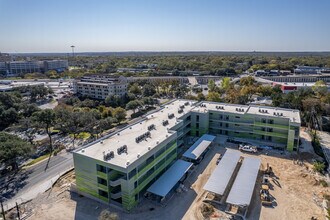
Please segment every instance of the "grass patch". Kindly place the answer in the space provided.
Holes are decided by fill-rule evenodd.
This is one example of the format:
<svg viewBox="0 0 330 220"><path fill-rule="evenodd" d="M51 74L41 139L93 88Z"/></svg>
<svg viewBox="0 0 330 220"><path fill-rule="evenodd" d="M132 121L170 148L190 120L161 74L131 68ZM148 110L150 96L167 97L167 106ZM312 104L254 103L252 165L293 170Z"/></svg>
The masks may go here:
<svg viewBox="0 0 330 220"><path fill-rule="evenodd" d="M26 164L26 166L30 166L39 162L49 157L50 153L43 155L33 160Z"/></svg>
<svg viewBox="0 0 330 220"><path fill-rule="evenodd" d="M86 140L87 139L92 135L88 132L82 132L78 134L77 137L79 139L83 139ZM73 134L70 134L70 137L73 138Z"/></svg>
<svg viewBox="0 0 330 220"><path fill-rule="evenodd" d="M48 153L46 154L41 156L31 161L24 166L30 166L39 162L49 157L50 153ZM53 151L53 156L55 156L59 151L60 153L61 149L57 149Z"/></svg>

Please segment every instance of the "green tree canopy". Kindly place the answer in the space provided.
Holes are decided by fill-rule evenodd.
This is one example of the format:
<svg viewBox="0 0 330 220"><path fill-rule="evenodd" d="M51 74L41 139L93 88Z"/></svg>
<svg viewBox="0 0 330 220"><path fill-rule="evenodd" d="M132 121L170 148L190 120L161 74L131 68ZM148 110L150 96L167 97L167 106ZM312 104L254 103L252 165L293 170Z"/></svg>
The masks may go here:
<svg viewBox="0 0 330 220"><path fill-rule="evenodd" d="M27 158L31 152L32 150L32 145L31 145L17 136L3 132L0 132L0 164L4 164L8 166L12 166L13 170L18 168L17 160L21 158Z"/></svg>

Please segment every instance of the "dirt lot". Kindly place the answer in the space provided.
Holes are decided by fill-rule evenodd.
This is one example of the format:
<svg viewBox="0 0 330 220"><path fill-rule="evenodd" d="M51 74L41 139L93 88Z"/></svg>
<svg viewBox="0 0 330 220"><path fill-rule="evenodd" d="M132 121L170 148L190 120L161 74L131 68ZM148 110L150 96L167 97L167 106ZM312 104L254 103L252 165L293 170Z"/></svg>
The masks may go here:
<svg viewBox="0 0 330 220"><path fill-rule="evenodd" d="M124 212L118 209L107 206L78 195L69 191L69 183L74 181L74 172L70 173L64 178L57 183L53 189L40 195L32 201L26 204L21 206L21 211L31 219L41 220L50 219L96 219L101 211L105 209L118 213L119 219L185 219L189 220L198 219L205 219L201 213L201 209L204 205L203 199L205 195L204 189L202 189L215 167L219 153L224 153L225 149L223 145L215 145L207 154L203 161L193 171L185 182L186 187L189 189L187 192L175 193L165 207L154 203L144 199L137 208L130 213ZM282 220L283 219L310 219L315 216L318 219L325 219L322 205L323 194L330 194L328 187L320 186L319 179L326 179L311 171L311 165L309 162L315 156L308 152L304 152L300 155L299 159L305 161L299 165L295 162L298 158L296 155L284 155L277 151L264 151L257 155L262 159L262 169L268 163L273 169L274 173L278 178L278 183L273 182L270 193L276 200L275 204L273 208L266 208L261 206L259 197L260 179L258 180L248 215L248 219ZM230 217L224 213L216 209L210 213L212 219L226 219ZM230 148L230 143L225 145Z"/></svg>

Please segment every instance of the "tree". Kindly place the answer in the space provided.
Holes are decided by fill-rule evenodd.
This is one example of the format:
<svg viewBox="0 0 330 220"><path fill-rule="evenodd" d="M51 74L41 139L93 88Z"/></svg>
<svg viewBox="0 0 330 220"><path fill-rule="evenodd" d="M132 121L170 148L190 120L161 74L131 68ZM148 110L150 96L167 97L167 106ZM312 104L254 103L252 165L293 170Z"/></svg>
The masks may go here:
<svg viewBox="0 0 330 220"><path fill-rule="evenodd" d="M224 77L223 79L222 77L222 81L221 85L222 89L227 90L230 86L230 78L228 77Z"/></svg>
<svg viewBox="0 0 330 220"><path fill-rule="evenodd" d="M254 78L255 77L249 76L247 77L242 77L240 80L240 86L251 86L255 84L256 82Z"/></svg>
<svg viewBox="0 0 330 220"><path fill-rule="evenodd" d="M137 108L138 109L140 106L141 108L141 102L137 101L139 100L133 100L135 101L131 101L126 104L126 109L130 110L134 110L133 111L134 114Z"/></svg>
<svg viewBox="0 0 330 220"><path fill-rule="evenodd" d="M117 122L117 120L115 118L110 117L103 119L99 120L97 124L93 129L96 133L98 137L98 134L102 134L103 132L104 131L109 129L113 127L113 124Z"/></svg>
<svg viewBox="0 0 330 220"><path fill-rule="evenodd" d="M320 97L324 96L326 95L328 90L327 86L325 82L321 80L320 80L316 82L315 83L312 87L312 90Z"/></svg>
<svg viewBox="0 0 330 220"><path fill-rule="evenodd" d="M147 84L143 86L143 88L142 93L144 97L148 97L154 95L156 92L155 88L151 85L149 84Z"/></svg>
<svg viewBox="0 0 330 220"><path fill-rule="evenodd" d="M45 98L46 96L52 92L52 90L50 90L46 87L42 85L39 85L35 86L28 86L30 89L30 98L31 102L35 102L36 100Z"/></svg>
<svg viewBox="0 0 330 220"><path fill-rule="evenodd" d="M11 166L13 170L17 170L18 166L18 165L17 161L22 158L27 158L31 152L32 150L32 146L27 142L23 140L17 136L3 132L0 132L0 164L4 164L7 166Z"/></svg>
<svg viewBox="0 0 330 220"><path fill-rule="evenodd" d="M221 100L220 94L216 92L209 92L207 96L207 100L210 101L216 102L220 102Z"/></svg>
<svg viewBox="0 0 330 220"><path fill-rule="evenodd" d="M121 105L122 101L122 97L121 97L118 95L111 95L107 97L106 96L105 103L107 106L116 107Z"/></svg>
<svg viewBox="0 0 330 220"><path fill-rule="evenodd" d="M125 109L121 108L122 107L118 107L114 109L112 113L113 117L116 118L119 123L124 120L126 119L126 113Z"/></svg>
<svg viewBox="0 0 330 220"><path fill-rule="evenodd" d="M53 152L52 134L51 129L55 124L56 122L56 118L54 110L50 109L46 109L34 113L32 117L35 125L38 128L42 128L47 133L49 140L49 149L50 155L49 153L49 158L46 165L45 170L48 168L49 162Z"/></svg>
<svg viewBox="0 0 330 220"><path fill-rule="evenodd" d="M282 104L283 100L283 93L281 89L281 86L279 85L277 85L272 88L272 90L271 97L273 106L278 107Z"/></svg>
<svg viewBox="0 0 330 220"><path fill-rule="evenodd" d="M141 95L142 92L138 84L136 83L135 83L129 88L129 92L137 96L140 95Z"/></svg>
<svg viewBox="0 0 330 220"><path fill-rule="evenodd" d="M197 95L197 99L198 101L202 101L206 100L206 99L203 93L198 93Z"/></svg>
<svg viewBox="0 0 330 220"><path fill-rule="evenodd" d="M216 88L216 84L215 84L214 80L210 79L212 80L209 80L208 84L208 88L209 92L214 92Z"/></svg>

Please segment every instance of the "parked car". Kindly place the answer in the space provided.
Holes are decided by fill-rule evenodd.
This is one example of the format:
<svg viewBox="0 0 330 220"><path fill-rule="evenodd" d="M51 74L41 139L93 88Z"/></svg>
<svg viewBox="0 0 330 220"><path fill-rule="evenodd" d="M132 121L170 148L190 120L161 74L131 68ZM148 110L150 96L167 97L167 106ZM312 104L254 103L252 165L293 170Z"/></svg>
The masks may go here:
<svg viewBox="0 0 330 220"><path fill-rule="evenodd" d="M253 153L257 153L257 148L255 146L247 145L239 145L239 149L240 151L244 151Z"/></svg>

